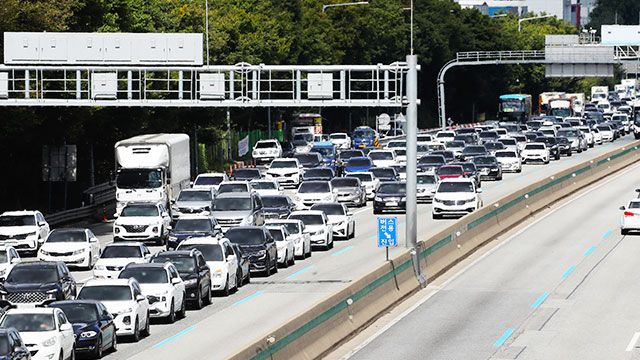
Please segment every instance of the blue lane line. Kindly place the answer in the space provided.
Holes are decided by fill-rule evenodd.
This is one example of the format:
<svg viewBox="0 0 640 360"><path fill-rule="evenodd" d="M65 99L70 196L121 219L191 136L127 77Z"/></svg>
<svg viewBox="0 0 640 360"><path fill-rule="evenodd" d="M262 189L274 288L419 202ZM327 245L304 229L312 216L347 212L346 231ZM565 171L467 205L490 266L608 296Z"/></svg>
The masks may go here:
<svg viewBox="0 0 640 360"><path fill-rule="evenodd" d="M563 280L568 278L571 273L575 270L576 266L572 265L564 272L562 276Z"/></svg>
<svg viewBox="0 0 640 360"><path fill-rule="evenodd" d="M596 248L596 246L591 246L591 247L587 249L583 255L585 256L585 257L590 255Z"/></svg>
<svg viewBox="0 0 640 360"><path fill-rule="evenodd" d="M602 237L604 239L606 239L612 235L613 231L614 230L609 230L603 234Z"/></svg>
<svg viewBox="0 0 640 360"><path fill-rule="evenodd" d="M264 291L256 291L255 293L244 298L232 304L232 306L237 306L247 302L264 294Z"/></svg>
<svg viewBox="0 0 640 360"><path fill-rule="evenodd" d="M508 328L502 335L494 344L495 347L497 348L501 347L512 334L513 334L514 330L513 328Z"/></svg>
<svg viewBox="0 0 640 360"><path fill-rule="evenodd" d="M309 271L310 270L315 266L312 265L310 265L292 274L287 277L287 280L292 280L304 273Z"/></svg>
<svg viewBox="0 0 640 360"><path fill-rule="evenodd" d="M195 326L190 326L174 335L154 345L153 344L153 348L159 348L181 336L186 334L195 329Z"/></svg>
<svg viewBox="0 0 640 360"><path fill-rule="evenodd" d="M531 309L535 309L539 307L547 298L550 295L549 292L545 292L537 298L535 302L531 305Z"/></svg>
<svg viewBox="0 0 640 360"><path fill-rule="evenodd" d="M345 253L353 249L355 247L353 246L349 246L331 255L333 257L335 257Z"/></svg>

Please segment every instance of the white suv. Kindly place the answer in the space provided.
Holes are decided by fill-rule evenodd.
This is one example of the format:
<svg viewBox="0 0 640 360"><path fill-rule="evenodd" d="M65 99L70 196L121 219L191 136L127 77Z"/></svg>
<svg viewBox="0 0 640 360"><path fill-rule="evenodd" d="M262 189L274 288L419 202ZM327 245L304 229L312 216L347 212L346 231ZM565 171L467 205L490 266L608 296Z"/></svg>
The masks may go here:
<svg viewBox="0 0 640 360"><path fill-rule="evenodd" d="M350 149L351 145L351 138L345 133L331 133L329 136L330 141L335 145L337 149Z"/></svg>
<svg viewBox="0 0 640 360"><path fill-rule="evenodd" d="M287 219L300 220L305 224L304 231L305 233L309 234L311 244L317 246L321 246L326 250L333 248L333 227L330 223L326 215L323 211L311 210L307 210L303 211L293 211Z"/></svg>
<svg viewBox="0 0 640 360"><path fill-rule="evenodd" d="M176 250L189 250L196 249L201 252L210 270L211 276L211 286L213 291L217 291L226 297L232 292L236 292L242 281L241 276L238 272L238 259L233 250L231 242L226 238L199 237L201 238L190 238L182 242Z"/></svg>
<svg viewBox="0 0 640 360"><path fill-rule="evenodd" d="M472 179L462 178L457 178L453 179L445 179L440 182L434 196L432 204L432 213L433 219L437 219L441 218L445 215L463 216L476 210L482 206L482 201L479 196L481 189L476 189L475 183Z"/></svg>
<svg viewBox="0 0 640 360"><path fill-rule="evenodd" d="M19 332L22 339L32 356L27 358L38 359L74 359L74 348L75 340L73 327L62 310L58 308L18 308L16 309L9 309L2 317L0 324L0 328L14 328Z"/></svg>
<svg viewBox="0 0 640 360"><path fill-rule="evenodd" d="M302 259L311 256L311 246L309 234L304 232L304 224L301 220L287 219L275 219L271 220L267 220L265 224L267 226L284 226L289 234L289 238L293 241L295 258Z"/></svg>
<svg viewBox="0 0 640 360"><path fill-rule="evenodd" d="M6 278L8 274L14 266L16 264L20 263L21 259L17 251L13 247L9 246L0 246L0 278Z"/></svg>
<svg viewBox="0 0 640 360"><path fill-rule="evenodd" d="M124 242L126 243L108 244L103 250L100 258L96 263L93 270L93 276L96 278L109 278L113 279L118 278L120 272L130 263L147 263L151 256L149 249L144 244L137 242Z"/></svg>
<svg viewBox="0 0 640 360"><path fill-rule="evenodd" d="M39 246L46 238L49 235L50 227L41 212L37 211L15 211L5 212L0 215L0 245L12 246L19 251L37 252Z"/></svg>
<svg viewBox="0 0 640 360"><path fill-rule="evenodd" d="M545 164L548 164L550 160L550 152L545 143L530 143L526 145L521 154L522 158L522 163L524 164L535 161L542 162Z"/></svg>
<svg viewBox="0 0 640 360"><path fill-rule="evenodd" d="M150 314L151 318L164 318L170 323L175 322L176 318L184 318L186 311L186 293L185 286L174 265L170 263L145 263L141 264L129 264L119 275L119 279L128 279L132 278L138 281L141 287L142 293L149 300Z"/></svg>
<svg viewBox="0 0 640 360"><path fill-rule="evenodd" d="M197 189L213 189L217 191L221 182L230 180L229 179L226 173L202 173L204 174L199 174L196 178L193 183L192 188Z"/></svg>
<svg viewBox="0 0 640 360"><path fill-rule="evenodd" d="M43 261L61 261L70 266L85 267L83 268L91 269L100 256L101 252L100 244L98 240L91 230L78 228L64 228L53 230L49 235L38 251L38 260Z"/></svg>
<svg viewBox="0 0 640 360"><path fill-rule="evenodd" d="M316 210L323 211L326 215L333 229L333 236L347 239L355 238L355 232L356 224L352 214L344 204L340 203L317 203L312 206L310 210Z"/></svg>
<svg viewBox="0 0 640 360"><path fill-rule="evenodd" d="M375 167L389 167L398 164L397 158L396 154L394 150L371 150L367 156L371 159Z"/></svg>
<svg viewBox="0 0 640 360"><path fill-rule="evenodd" d="M113 230L114 241L123 240L130 240L139 241L152 240L162 246L168 236L171 219L168 213L162 204L138 203L129 203L124 207L114 223Z"/></svg>
<svg viewBox="0 0 640 360"><path fill-rule="evenodd" d="M78 299L100 301L114 317L114 323L117 329L116 336L132 336L135 342L139 341L142 336L148 336L150 327L150 308L148 299L143 294L139 283L134 279L91 279L83 286L78 295Z"/></svg>
<svg viewBox="0 0 640 360"><path fill-rule="evenodd" d="M305 181L299 186L297 193L294 197L297 207L301 209L307 209L317 202L337 202L337 193L335 193L331 184L329 181Z"/></svg>
<svg viewBox="0 0 640 360"><path fill-rule="evenodd" d="M256 162L262 162L260 163L268 162L274 159L282 157L283 151L279 141L274 139L268 140L261 140L256 143L254 147L252 152L252 156Z"/></svg>
<svg viewBox="0 0 640 360"><path fill-rule="evenodd" d="M495 152L495 156L502 169L503 172L515 172L520 173L522 170L522 158L519 156L517 151L511 150L499 150Z"/></svg>
<svg viewBox="0 0 640 360"><path fill-rule="evenodd" d="M277 250L277 261L280 266L285 268L291 265L295 265L295 249L293 240L284 226L278 225L269 225L267 229L275 241Z"/></svg>
<svg viewBox="0 0 640 360"><path fill-rule="evenodd" d="M303 173L303 169L297 158L281 158L280 159L276 159L271 162L266 171L265 177L268 179L272 179L283 185L292 185L296 186L300 183Z"/></svg>

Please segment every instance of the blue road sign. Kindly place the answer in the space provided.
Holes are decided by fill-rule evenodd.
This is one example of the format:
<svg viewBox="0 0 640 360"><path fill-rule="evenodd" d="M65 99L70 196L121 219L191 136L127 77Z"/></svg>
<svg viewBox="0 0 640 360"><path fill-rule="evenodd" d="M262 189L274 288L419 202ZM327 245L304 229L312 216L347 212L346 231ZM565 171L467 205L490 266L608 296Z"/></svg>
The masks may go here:
<svg viewBox="0 0 640 360"><path fill-rule="evenodd" d="M378 247L397 247L397 217L378 217Z"/></svg>

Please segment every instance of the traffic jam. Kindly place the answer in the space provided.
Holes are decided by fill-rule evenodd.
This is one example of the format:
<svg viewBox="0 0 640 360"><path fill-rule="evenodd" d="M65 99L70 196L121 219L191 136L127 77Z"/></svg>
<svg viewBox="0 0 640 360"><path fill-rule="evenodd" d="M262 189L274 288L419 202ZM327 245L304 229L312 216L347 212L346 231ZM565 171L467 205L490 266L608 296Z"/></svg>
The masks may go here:
<svg viewBox="0 0 640 360"><path fill-rule="evenodd" d="M0 329L23 345L15 351L27 359L68 359L80 355L98 358L117 350L118 341L136 342L149 335L156 323L171 324L211 304L213 299L237 292L255 276L266 277L321 252L331 251L336 241L349 241L359 234L354 212L371 211L372 215L403 214L406 206L406 140L397 126L384 136L371 127L359 126L349 132L316 133L317 119L291 128L290 141L267 139L257 141L250 153L257 166L238 168L228 172L203 173L191 180L190 137L184 134L151 134L138 136L115 143L117 207L112 223L112 240L103 245L91 229L80 227L51 228L40 210L9 211L0 215L0 304L3 308ZM542 166L633 134L640 137L632 100L609 96L597 103L580 103L562 95L551 96L540 115L531 115L531 95L501 95L499 120L483 122L472 127L454 127L447 130L419 132L417 140L417 201L432 206L429 221L458 218L482 208L482 186L485 181L499 182L509 173L519 174L527 166ZM623 233L640 228L634 216L640 209L640 201L633 200L622 210ZM92 278L77 282L73 274L78 270L90 272Z"/></svg>

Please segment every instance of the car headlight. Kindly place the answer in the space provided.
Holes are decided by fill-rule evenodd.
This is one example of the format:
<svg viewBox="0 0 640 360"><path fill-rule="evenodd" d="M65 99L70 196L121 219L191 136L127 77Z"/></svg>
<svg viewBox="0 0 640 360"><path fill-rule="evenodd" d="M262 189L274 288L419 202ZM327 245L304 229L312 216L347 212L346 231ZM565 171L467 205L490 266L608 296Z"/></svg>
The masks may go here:
<svg viewBox="0 0 640 360"><path fill-rule="evenodd" d="M260 250L255 254L260 258L261 258L265 256L266 256L266 250Z"/></svg>
<svg viewBox="0 0 640 360"><path fill-rule="evenodd" d="M187 279L189 280L184 280L184 284L187 288L188 287L196 285L197 279Z"/></svg>
<svg viewBox="0 0 640 360"><path fill-rule="evenodd" d="M50 253L42 249L40 249L40 253L43 255L48 256L50 255Z"/></svg>
<svg viewBox="0 0 640 360"><path fill-rule="evenodd" d="M87 250L83 248L84 249L80 249L72 252L72 255L76 255L84 253Z"/></svg>
<svg viewBox="0 0 640 360"><path fill-rule="evenodd" d="M178 207L172 206L171 209L172 212L180 212L180 211Z"/></svg>
<svg viewBox="0 0 640 360"><path fill-rule="evenodd" d="M168 240L173 241L177 241L178 239L176 236L170 235L168 236Z"/></svg>
<svg viewBox="0 0 640 360"><path fill-rule="evenodd" d="M57 340L55 336L54 336L50 338L44 341L43 341L42 345L46 347L52 346L56 344Z"/></svg>
<svg viewBox="0 0 640 360"><path fill-rule="evenodd" d="M159 226L155 226L152 228L152 232L154 233L159 231L160 227Z"/></svg>
<svg viewBox="0 0 640 360"><path fill-rule="evenodd" d="M321 229L317 231L313 234L316 235L321 235L323 234L325 230L323 229Z"/></svg>
<svg viewBox="0 0 640 360"><path fill-rule="evenodd" d="M6 274L6 269L2 269L1 271L0 269L0 277L4 277Z"/></svg>
<svg viewBox="0 0 640 360"><path fill-rule="evenodd" d="M97 332L93 331L85 331L80 334L80 338L92 338L96 336L97 334Z"/></svg>
<svg viewBox="0 0 640 360"><path fill-rule="evenodd" d="M116 315L126 314L129 313L133 311L133 308L130 307L122 310L116 311L113 313Z"/></svg>
<svg viewBox="0 0 640 360"><path fill-rule="evenodd" d="M96 270L104 270L107 268L103 265L95 265L94 268Z"/></svg>
<svg viewBox="0 0 640 360"><path fill-rule="evenodd" d="M380 202L381 202L384 200L380 197L375 197L375 199L373 200Z"/></svg>
<svg viewBox="0 0 640 360"><path fill-rule="evenodd" d="M221 268L217 268L212 274L212 277L215 278L221 278L222 276L222 270Z"/></svg>
<svg viewBox="0 0 640 360"><path fill-rule="evenodd" d="M406 197L402 197L401 200L402 202L406 202Z"/></svg>

